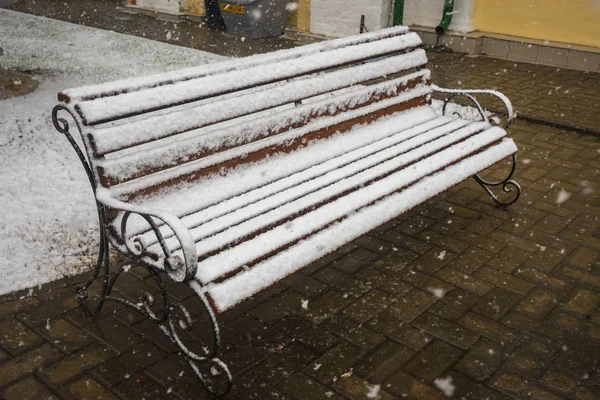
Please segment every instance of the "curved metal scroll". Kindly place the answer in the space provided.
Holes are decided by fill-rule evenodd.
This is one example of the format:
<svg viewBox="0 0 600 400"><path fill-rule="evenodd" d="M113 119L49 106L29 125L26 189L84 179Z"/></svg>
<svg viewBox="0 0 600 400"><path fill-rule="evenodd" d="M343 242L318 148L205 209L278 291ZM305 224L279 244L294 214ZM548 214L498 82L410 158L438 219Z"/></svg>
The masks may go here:
<svg viewBox="0 0 600 400"><path fill-rule="evenodd" d="M501 181L492 182L485 180L479 175L477 174L473 176L475 180L486 192L495 203L501 206L508 206L513 204L520 198L521 192L520 185L512 179L516 169L517 156L513 153L512 160L512 164L511 169L507 177ZM478 111L482 121L486 121L495 124L495 121L491 121L486 117L483 109L477 100L473 96L468 93L455 91L450 91L450 95L445 99L442 109L442 115L446 115L447 106L455 97L464 97L470 100L474 105ZM501 187L504 193L514 193L514 196L511 200L507 201L500 200L489 187ZM503 129L507 129L512 121L513 117L512 108L508 106L509 117ZM456 115L460 116L459 112L455 112Z"/></svg>
<svg viewBox="0 0 600 400"><path fill-rule="evenodd" d="M496 203L501 206L508 206L514 204L520 197L521 193L521 189L519 184L515 181L511 179L514 174L516 167L517 158L516 154L513 154L512 159L512 166L511 170L509 174L504 180L495 182L486 181L478 175L476 175L473 177L477 183L479 183L492 199ZM514 198L509 201L502 201L493 193L489 187L502 187L502 191L505 193L511 193L514 189L515 193Z"/></svg>
<svg viewBox="0 0 600 400"><path fill-rule="evenodd" d="M108 221L106 217L106 207L96 199L100 231L99 252L97 262L90 279L82 286L77 288L77 299L84 312L89 316L99 313L107 301L115 302L126 306L140 313L155 324L172 342L186 359L194 373L206 389L213 395L220 396L227 394L232 388L232 376L226 365L216 356L219 352L220 336L216 318L199 284L193 280L188 283L199 297L205 310L211 321L212 347L201 346L204 356L191 350L182 337L181 332L191 329L193 322L190 314L182 304L170 298L158 268L143 261L142 258L147 251L142 240L136 238L130 240L127 234L127 221L133 212L125 211L122 216L121 225L121 232L126 251L131 259L137 261L150 273L160 292L160 309L152 310L156 303L153 297L147 293L143 296L143 300L137 303L111 294L118 278L129 270L130 266L122 266L114 273L110 273L109 242L107 233ZM59 112L64 111L70 115L81 134L83 128L76 116L64 105L56 105L52 112L52 119L55 129L66 136L78 156L85 170L94 193L98 187L93 175L92 168L84 153L69 131L70 127L67 120L58 116ZM145 219L156 236L164 254L164 268L170 277L179 282L186 280L190 272L181 258L171 254L154 219L158 216L136 213ZM103 273L101 290L95 308L88 304L90 287L94 282ZM213 378L221 375L224 379L220 389L215 389L207 377L208 373L202 373L200 366L209 371Z"/></svg>

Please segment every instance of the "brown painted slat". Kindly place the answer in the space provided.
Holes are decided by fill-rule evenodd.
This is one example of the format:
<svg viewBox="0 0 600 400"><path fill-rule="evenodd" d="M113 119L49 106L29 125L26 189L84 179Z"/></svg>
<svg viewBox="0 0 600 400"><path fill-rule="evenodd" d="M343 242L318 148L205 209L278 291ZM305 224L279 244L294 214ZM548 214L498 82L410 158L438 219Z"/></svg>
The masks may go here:
<svg viewBox="0 0 600 400"><path fill-rule="evenodd" d="M291 130L300 128L319 118L336 116L345 112L369 106L380 101L388 99L413 89L423 82L422 76L408 81L406 84L398 84L396 87L396 94L383 93L372 97L366 101L336 109L318 110L314 110L308 118L301 122L296 123L271 131L266 135L256 138L253 140L241 141L234 146L225 146L190 155L176 156L172 159L160 160L149 167L138 170L134 173L125 177L116 176L106 172L103 168L98 168L99 175L103 186L108 187L120 184L183 164L198 160L204 157L250 143L256 141L287 132Z"/></svg>
<svg viewBox="0 0 600 400"><path fill-rule="evenodd" d="M198 262L203 260L251 239L274 228L304 215L311 211L339 198L343 197L360 188L356 187L324 201L310 208L305 209L287 218L278 221L268 226L257 230L235 242L207 254L203 257L199 257ZM293 241L269 253L257 258L241 267L212 281L214 283L220 283L234 276L240 272L246 270L278 253L283 251L303 240L326 229L332 225L343 220L345 216L335 220L321 228L314 231L309 235ZM497 141L477 149L470 153L452 162L441 167L430 174L385 196L386 197L391 194L400 192L426 178L437 173L446 168L498 144L502 139L497 140ZM415 163L428 157L427 156L406 165L401 168L381 176L376 179L369 182L368 184L384 178L389 175L396 172L409 167ZM368 207L383 199L377 198L358 210ZM440 151L455 144L454 143L439 150ZM429 198L424 198L421 203L431 199ZM474 133L475 135L481 131ZM465 138L463 141L469 138Z"/></svg>
<svg viewBox="0 0 600 400"><path fill-rule="evenodd" d="M221 163L173 178L155 185L149 186L141 190L136 191L126 196L128 201L137 197L150 195L184 182L194 182L205 176L217 173L224 168L229 169L247 163L251 163L259 161L270 155L283 152L288 153L293 151L304 145L303 142L308 141L321 140L329 137L336 133L343 133L348 131L358 124L370 123L382 117L424 105L428 103L426 95L411 100L378 110L379 111L358 118L354 118L318 131L314 131L276 146L271 146L252 153L247 154L243 157L236 157ZM102 174L100 167L98 172Z"/></svg>

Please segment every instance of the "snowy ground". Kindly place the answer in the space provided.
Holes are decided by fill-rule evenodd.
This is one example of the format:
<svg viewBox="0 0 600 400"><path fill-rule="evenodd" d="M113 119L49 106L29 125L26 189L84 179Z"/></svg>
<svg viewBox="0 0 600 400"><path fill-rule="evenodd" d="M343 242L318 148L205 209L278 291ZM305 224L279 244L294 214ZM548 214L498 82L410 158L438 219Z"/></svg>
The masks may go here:
<svg viewBox="0 0 600 400"><path fill-rule="evenodd" d="M91 263L96 250L98 229L92 193L82 168L66 139L53 128L50 118L51 109L56 103L56 92L70 87L171 70L218 60L223 57L200 51L20 13L0 9L0 45L6 54L0 58L0 66L4 68L32 72L40 82L39 89L26 96L0 101L0 258L0 294L34 286L79 272Z"/></svg>

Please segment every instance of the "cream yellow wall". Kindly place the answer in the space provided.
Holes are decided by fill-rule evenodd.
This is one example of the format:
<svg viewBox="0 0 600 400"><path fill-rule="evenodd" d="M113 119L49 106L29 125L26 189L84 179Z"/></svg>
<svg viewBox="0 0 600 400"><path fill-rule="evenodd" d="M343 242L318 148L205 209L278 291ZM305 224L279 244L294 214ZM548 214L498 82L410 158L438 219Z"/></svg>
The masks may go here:
<svg viewBox="0 0 600 400"><path fill-rule="evenodd" d="M204 14L204 0L183 0L182 2L182 6L183 6L186 13L193 15L199 16L203 16Z"/></svg>
<svg viewBox="0 0 600 400"><path fill-rule="evenodd" d="M311 0L298 0L297 19L297 26L298 30L303 31L310 31L311 7Z"/></svg>
<svg viewBox="0 0 600 400"><path fill-rule="evenodd" d="M480 31L497 33L530 38L591 46L600 47L600 0L476 0L474 10L475 29Z"/></svg>

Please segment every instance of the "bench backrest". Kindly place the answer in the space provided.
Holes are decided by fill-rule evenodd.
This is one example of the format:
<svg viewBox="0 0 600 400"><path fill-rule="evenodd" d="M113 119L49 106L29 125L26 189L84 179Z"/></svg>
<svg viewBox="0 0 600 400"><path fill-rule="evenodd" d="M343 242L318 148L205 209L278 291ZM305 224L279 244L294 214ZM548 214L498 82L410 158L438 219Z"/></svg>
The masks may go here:
<svg viewBox="0 0 600 400"><path fill-rule="evenodd" d="M405 26L236 60L232 60L151 76L67 90L59 94L59 100L66 104L80 119L84 143L97 182L124 200L151 193L162 187L195 180L245 162L254 162L277 152L289 152L315 140L323 139L336 133L350 130L356 124L367 123L383 116L426 104L430 90L428 86L429 72L425 67L427 60L417 34L408 32Z"/></svg>

